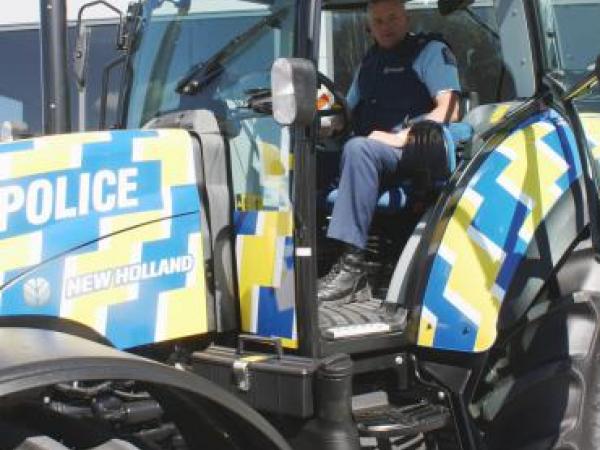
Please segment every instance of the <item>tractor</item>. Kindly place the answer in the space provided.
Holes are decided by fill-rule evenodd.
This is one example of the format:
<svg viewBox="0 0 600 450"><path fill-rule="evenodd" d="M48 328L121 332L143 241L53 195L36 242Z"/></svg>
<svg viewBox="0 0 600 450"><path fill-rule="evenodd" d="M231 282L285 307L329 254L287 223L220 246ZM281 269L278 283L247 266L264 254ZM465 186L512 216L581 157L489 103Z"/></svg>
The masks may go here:
<svg viewBox="0 0 600 450"><path fill-rule="evenodd" d="M47 0L45 50L47 135L0 144L0 336L0 449L326 449L594 449L600 446L597 381L600 369L600 247L599 195L600 121L598 24L600 0L412 0L407 3L414 31L441 33L456 53L461 81L461 121L445 127L446 175L441 178L424 169L408 175L399 188L381 193L368 246L378 260L369 265L370 295L339 306L318 303L317 280L332 267L334 250L324 234L335 197L336 170L352 119L343 94L370 41L365 25L366 0L141 0L121 15L116 42L120 56L105 67L99 130L69 132L66 82L72 79L85 91L88 42L80 32L70 74L62 34L64 2ZM334 133L322 132L332 118L346 125ZM109 93L110 77L119 78L119 92ZM82 8L111 6L102 0Z"/></svg>

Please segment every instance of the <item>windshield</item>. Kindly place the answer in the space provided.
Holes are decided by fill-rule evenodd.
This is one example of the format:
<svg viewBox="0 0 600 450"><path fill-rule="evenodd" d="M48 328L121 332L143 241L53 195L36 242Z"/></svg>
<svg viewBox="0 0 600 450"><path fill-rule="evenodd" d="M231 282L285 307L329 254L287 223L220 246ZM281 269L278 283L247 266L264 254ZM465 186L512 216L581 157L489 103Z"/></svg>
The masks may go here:
<svg viewBox="0 0 600 450"><path fill-rule="evenodd" d="M583 72L591 69L600 50L600 29L598 25L600 21L600 0L537 0L540 17L541 36L544 46L544 61L546 70L566 74Z"/></svg>
<svg viewBox="0 0 600 450"><path fill-rule="evenodd" d="M222 121L242 113L252 94L269 88L271 66L275 58L292 56L294 41L294 1L193 0L165 1L154 0L146 3L142 30L136 43L132 63L133 76L126 119L127 128L143 126L147 121L165 112L188 109L211 109Z"/></svg>

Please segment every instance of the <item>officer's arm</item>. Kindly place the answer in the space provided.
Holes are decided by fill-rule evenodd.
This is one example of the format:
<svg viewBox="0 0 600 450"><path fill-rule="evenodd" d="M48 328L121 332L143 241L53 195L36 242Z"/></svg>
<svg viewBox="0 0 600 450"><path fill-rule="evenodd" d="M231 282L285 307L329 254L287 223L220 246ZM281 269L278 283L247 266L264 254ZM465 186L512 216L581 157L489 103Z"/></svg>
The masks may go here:
<svg viewBox="0 0 600 450"><path fill-rule="evenodd" d="M434 109L423 118L442 123L446 123L458 120L459 110L458 104L459 96L455 91L441 91L434 99ZM373 131L369 136L369 138L377 140L385 144L395 147L403 147L406 145L410 128L406 128L396 133L391 133L380 131Z"/></svg>
<svg viewBox="0 0 600 450"><path fill-rule="evenodd" d="M438 42L432 42L424 49L413 66L433 97L434 108L423 118L440 122L449 122L458 120L459 106L459 97L457 93L460 89L456 59L452 53L445 45ZM404 129L397 133L391 133L379 131L372 132L369 137L394 147L404 147L407 141L409 129Z"/></svg>
<svg viewBox="0 0 600 450"><path fill-rule="evenodd" d="M434 109L425 116L426 119L442 123L446 123L456 121L459 119L459 97L457 93L453 91L448 90L438 93L434 100Z"/></svg>

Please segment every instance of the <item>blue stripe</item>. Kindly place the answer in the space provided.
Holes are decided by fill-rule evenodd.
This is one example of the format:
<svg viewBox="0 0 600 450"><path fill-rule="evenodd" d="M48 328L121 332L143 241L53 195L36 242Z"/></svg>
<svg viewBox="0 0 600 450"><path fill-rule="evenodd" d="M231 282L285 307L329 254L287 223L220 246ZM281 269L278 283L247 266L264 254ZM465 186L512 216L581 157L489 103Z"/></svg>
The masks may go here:
<svg viewBox="0 0 600 450"><path fill-rule="evenodd" d="M496 283L506 291L517 267L526 251L527 247L524 241L520 238L518 234L530 212L528 208L523 204L519 202L516 209L513 214L509 228L508 238L503 248L505 252L505 258L497 276Z"/></svg>
<svg viewBox="0 0 600 450"><path fill-rule="evenodd" d="M503 188L498 185L497 179L506 169L511 162L506 157L498 152L490 154L480 169L475 183L470 183L472 189L482 196L483 201L475 215L472 222L472 226L483 234L500 248L504 247L508 232L507 223L505 222L506 214L514 211L517 205L518 201ZM489 199L490 192L494 192L493 201ZM468 229L468 224L464 224L464 228Z"/></svg>
<svg viewBox="0 0 600 450"><path fill-rule="evenodd" d="M234 227L236 235L256 235L256 230L258 215L259 211L252 211L246 212L234 211Z"/></svg>
<svg viewBox="0 0 600 450"><path fill-rule="evenodd" d="M0 144L0 153L13 153L25 151L30 151L34 149L34 140L22 140L18 141L9 143L4 143Z"/></svg>
<svg viewBox="0 0 600 450"><path fill-rule="evenodd" d="M478 330L477 326L443 297L443 293L448 281L451 269L450 265L437 254L434 260L424 299L425 306L437 317L438 321L434 339L434 347L450 348L458 350L471 351L475 343ZM458 327L462 332L457 332Z"/></svg>
<svg viewBox="0 0 600 450"><path fill-rule="evenodd" d="M279 311L275 289L271 287L260 287L259 294L258 323L258 327L257 331L260 336L277 336L291 339L293 336L293 327L294 309L291 308Z"/></svg>

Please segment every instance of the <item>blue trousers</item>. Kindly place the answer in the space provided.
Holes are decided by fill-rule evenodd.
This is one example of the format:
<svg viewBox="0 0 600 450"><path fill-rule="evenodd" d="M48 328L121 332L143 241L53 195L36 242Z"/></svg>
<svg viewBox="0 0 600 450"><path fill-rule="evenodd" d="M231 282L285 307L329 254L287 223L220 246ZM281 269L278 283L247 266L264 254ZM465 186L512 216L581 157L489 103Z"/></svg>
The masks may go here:
<svg viewBox="0 0 600 450"><path fill-rule="evenodd" d="M378 200L381 191L391 187L398 186L404 166L402 149L395 148L366 137L353 137L345 144L341 161L340 179L337 196L327 234L328 237L347 243L364 250L367 241L369 228Z"/></svg>

